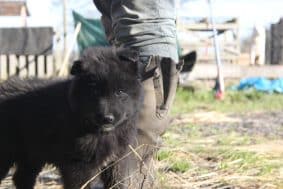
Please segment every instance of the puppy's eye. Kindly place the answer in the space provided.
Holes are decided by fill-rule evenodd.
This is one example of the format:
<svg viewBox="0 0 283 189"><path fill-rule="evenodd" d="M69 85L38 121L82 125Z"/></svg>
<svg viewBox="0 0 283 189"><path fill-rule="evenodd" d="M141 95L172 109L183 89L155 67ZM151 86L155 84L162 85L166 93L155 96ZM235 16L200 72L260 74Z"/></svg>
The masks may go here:
<svg viewBox="0 0 283 189"><path fill-rule="evenodd" d="M124 94L125 93L121 90L117 90L116 92L115 90L115 94L116 96L120 96Z"/></svg>
<svg viewBox="0 0 283 189"><path fill-rule="evenodd" d="M126 99L128 95L123 91L122 90L118 90L116 91L115 92L115 96L120 97L118 98Z"/></svg>

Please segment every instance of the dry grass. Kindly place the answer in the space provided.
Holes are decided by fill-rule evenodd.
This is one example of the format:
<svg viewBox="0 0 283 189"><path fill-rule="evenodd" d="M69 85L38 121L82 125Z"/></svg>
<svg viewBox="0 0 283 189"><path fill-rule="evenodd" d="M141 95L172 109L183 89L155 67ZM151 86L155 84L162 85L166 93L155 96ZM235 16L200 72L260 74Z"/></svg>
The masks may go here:
<svg viewBox="0 0 283 189"><path fill-rule="evenodd" d="M279 189L283 188L283 123L282 112L283 108L282 101L283 96L258 93L254 92L229 92L227 98L223 101L214 101L211 93L207 92L189 92L181 88L178 93L173 113L175 118L170 129L163 137L164 142L163 146L157 155L156 162L158 169L158 177L160 184L159 188L178 189L196 189L200 188L211 189L211 188L220 189L240 188L247 189Z"/></svg>
<svg viewBox="0 0 283 189"><path fill-rule="evenodd" d="M177 131L183 127L179 125L175 132L173 129L164 136L165 146L158 152L156 164L157 163L159 172L160 188L229 188L283 188L283 150L273 149L256 151L254 147L262 150L261 145L268 148L264 143L266 139L259 138L255 140L255 136L250 138L234 134L228 135L217 134L207 137L200 136L194 137L189 137L190 134L183 131L182 137ZM254 141L259 142L254 145ZM269 145L274 145L270 141Z"/></svg>

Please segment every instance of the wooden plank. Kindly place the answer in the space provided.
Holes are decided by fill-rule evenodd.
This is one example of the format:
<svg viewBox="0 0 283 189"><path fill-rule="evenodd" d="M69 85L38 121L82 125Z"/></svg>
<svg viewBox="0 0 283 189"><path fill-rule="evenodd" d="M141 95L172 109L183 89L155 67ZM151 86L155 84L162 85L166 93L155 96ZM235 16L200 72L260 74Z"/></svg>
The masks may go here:
<svg viewBox="0 0 283 189"><path fill-rule="evenodd" d="M19 76L20 69L19 65L20 67L19 62L19 55L16 55L17 62L16 65L16 75Z"/></svg>
<svg viewBox="0 0 283 189"><path fill-rule="evenodd" d="M18 60L19 74L20 77L25 77L27 76L26 63L26 57L24 55L20 55L22 56L19 56Z"/></svg>
<svg viewBox="0 0 283 189"><path fill-rule="evenodd" d="M29 68L30 64L29 66L29 60L27 54L25 57L26 64L25 65L26 73L26 77L29 77Z"/></svg>
<svg viewBox="0 0 283 189"><path fill-rule="evenodd" d="M1 73L0 78L0 80L4 80L7 79L8 76L7 71L7 56L5 55L0 55L0 75Z"/></svg>
<svg viewBox="0 0 283 189"><path fill-rule="evenodd" d="M272 65L256 66L252 66L237 64L232 64L226 63L224 64L223 65L223 70L224 78L238 79L250 77L257 77L276 78L283 77L283 65ZM217 67L213 64L197 63L194 68L192 72L190 74L190 79L215 79L217 75L216 68Z"/></svg>
<svg viewBox="0 0 283 189"><path fill-rule="evenodd" d="M6 64L7 68L6 66L7 69L6 72L7 73L7 77L9 77L10 69L10 59L9 55L6 55L7 66Z"/></svg>
<svg viewBox="0 0 283 189"><path fill-rule="evenodd" d="M47 62L46 60L47 66L47 75L46 75L48 78L53 76L53 75L55 71L55 66L54 59L52 55L48 55L50 56L47 56Z"/></svg>
<svg viewBox="0 0 283 189"><path fill-rule="evenodd" d="M199 60L197 61L205 61L203 62L208 61L214 61L215 60L215 56L213 55L207 55L209 56L205 56L197 59ZM232 60L230 61L237 59L237 57L235 56L221 56L221 60L226 61Z"/></svg>
<svg viewBox="0 0 283 189"><path fill-rule="evenodd" d="M55 60L53 55L43 56L44 55L39 56L35 56L31 55L27 56L23 55L17 55L11 54L13 55L0 55L0 80L4 80L11 76L17 75L21 77L36 77L45 78L52 77L54 74L56 70L55 69Z"/></svg>
<svg viewBox="0 0 283 189"><path fill-rule="evenodd" d="M35 56L31 55L29 55L28 58L28 64L29 62L28 69L28 77L34 77L35 75Z"/></svg>
<svg viewBox="0 0 283 189"><path fill-rule="evenodd" d="M212 31L212 29L213 29L211 24L201 23L193 24L195 23L189 24L191 23L185 23L180 24L182 25L181 27L188 30L199 31ZM227 30L238 29L238 24L229 23L226 23L222 24L215 24L216 29L219 30Z"/></svg>
<svg viewBox="0 0 283 189"><path fill-rule="evenodd" d="M279 29L278 24L272 24L271 29L271 36L272 34L271 39L272 37L271 42L271 63L274 64L279 64L280 62L280 58L281 60L280 55L281 57L280 48L280 27Z"/></svg>
<svg viewBox="0 0 283 189"><path fill-rule="evenodd" d="M13 55L9 55L9 71L8 75L9 77L12 76L16 75L17 70L18 66L18 61L17 56L12 54Z"/></svg>
<svg viewBox="0 0 283 189"><path fill-rule="evenodd" d="M42 55L38 56L38 71L37 69L38 75L36 75L40 78L44 78L45 77L44 68L44 57L45 56Z"/></svg>
<svg viewBox="0 0 283 189"><path fill-rule="evenodd" d="M38 57L36 54L35 59L35 65L34 69L35 73L35 77L38 77Z"/></svg>

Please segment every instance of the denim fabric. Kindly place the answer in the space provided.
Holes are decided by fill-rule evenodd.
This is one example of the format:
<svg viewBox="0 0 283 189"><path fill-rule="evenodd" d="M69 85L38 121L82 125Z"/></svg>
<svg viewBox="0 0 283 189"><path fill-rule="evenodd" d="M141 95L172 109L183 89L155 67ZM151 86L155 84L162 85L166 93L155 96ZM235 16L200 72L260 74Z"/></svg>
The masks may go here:
<svg viewBox="0 0 283 189"><path fill-rule="evenodd" d="M94 0L94 2L102 13L104 17L108 17L108 26L106 26L107 35L112 37L112 43L117 46L133 47L139 49L139 50L143 56L158 56L172 58L174 62L178 62L177 46L176 41L176 23L175 4L175 0Z"/></svg>

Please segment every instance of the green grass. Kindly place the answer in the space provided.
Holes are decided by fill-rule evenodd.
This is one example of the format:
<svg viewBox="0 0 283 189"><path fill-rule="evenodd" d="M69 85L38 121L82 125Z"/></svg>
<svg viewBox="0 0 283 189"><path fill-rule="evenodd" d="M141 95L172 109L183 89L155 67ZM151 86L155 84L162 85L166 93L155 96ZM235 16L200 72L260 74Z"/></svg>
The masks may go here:
<svg viewBox="0 0 283 189"><path fill-rule="evenodd" d="M183 88L178 88L176 96L175 103L172 109L172 113L173 115L190 112L198 110L202 110L202 109L210 111L215 111L231 113L243 113L253 111L266 111L283 110L283 94L270 94L254 91L253 90L247 91L228 91L226 92L224 100L215 100L213 91L201 90L193 91Z"/></svg>
<svg viewBox="0 0 283 189"><path fill-rule="evenodd" d="M166 170L172 171L178 173L176 172L184 173L190 169L191 167L191 162L188 157L184 156L184 154L180 153L177 152L179 151L173 151L169 149L161 149L157 154L157 160L160 161L166 162L167 165Z"/></svg>
<svg viewBox="0 0 283 189"><path fill-rule="evenodd" d="M188 171L191 166L190 167L190 162L185 160L179 159L180 160L175 160L171 162L169 170L170 170L174 172L179 172L183 173L187 171Z"/></svg>
<svg viewBox="0 0 283 189"><path fill-rule="evenodd" d="M160 150L159 152L158 150L157 156L157 160L160 161L168 159L170 156L171 158L172 152L171 151L165 150Z"/></svg>

